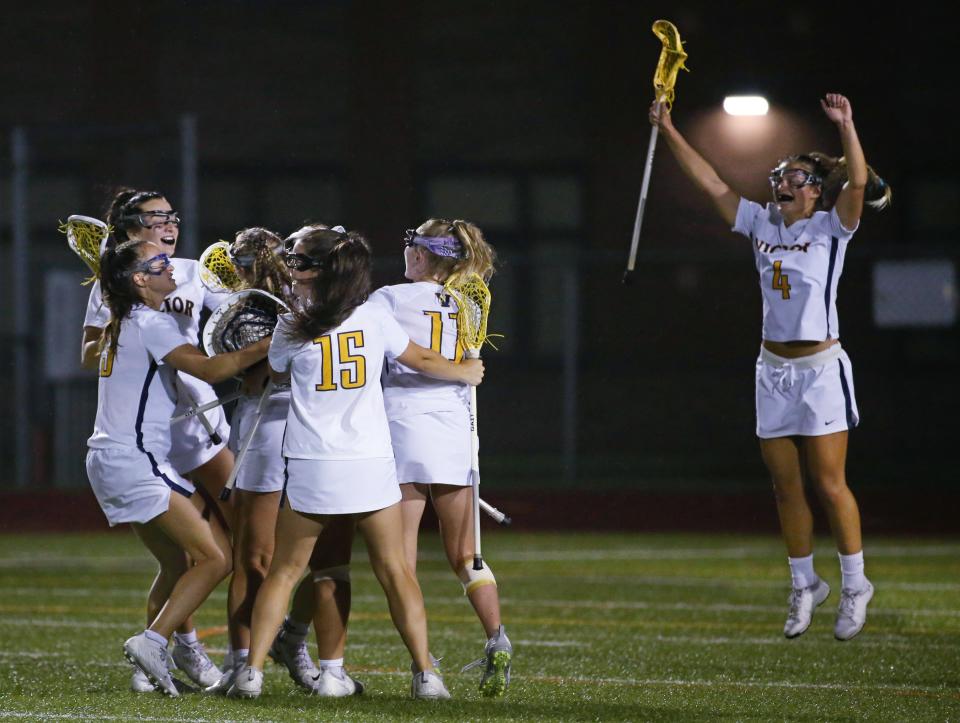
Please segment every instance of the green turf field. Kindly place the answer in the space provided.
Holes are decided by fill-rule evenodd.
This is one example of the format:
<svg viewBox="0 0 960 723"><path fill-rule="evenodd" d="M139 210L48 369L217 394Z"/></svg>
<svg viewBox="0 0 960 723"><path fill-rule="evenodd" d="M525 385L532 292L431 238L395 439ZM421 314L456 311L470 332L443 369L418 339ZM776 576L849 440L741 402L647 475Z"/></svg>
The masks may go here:
<svg viewBox="0 0 960 723"><path fill-rule="evenodd" d="M877 589L865 631L852 642L840 643L831 637L840 574L830 542L820 540L818 569L835 590L803 637L789 642L781 636L788 582L784 551L773 537L664 535L528 534L498 531L486 536L484 551L500 582L505 621L515 648L513 684L505 699L491 701L478 696L476 671L460 675L459 668L482 653L482 633L457 583L442 563L436 536L424 536L420 578L427 602L432 652L440 657L453 702L409 701L409 659L389 621L385 603L360 548L354 562L354 607L347 654L348 669L368 687L363 697L334 701L312 698L294 689L285 673L269 663L264 695L256 701L213 699L197 694L174 699L128 692L130 668L121 655L122 640L142 629L142 602L154 567L131 533L60 536L0 536L0 718L4 720L292 721L307 720L787 720L960 720L960 540L872 539L867 548L867 571ZM202 609L197 622L217 661L227 642L223 631L225 592L221 586Z"/></svg>

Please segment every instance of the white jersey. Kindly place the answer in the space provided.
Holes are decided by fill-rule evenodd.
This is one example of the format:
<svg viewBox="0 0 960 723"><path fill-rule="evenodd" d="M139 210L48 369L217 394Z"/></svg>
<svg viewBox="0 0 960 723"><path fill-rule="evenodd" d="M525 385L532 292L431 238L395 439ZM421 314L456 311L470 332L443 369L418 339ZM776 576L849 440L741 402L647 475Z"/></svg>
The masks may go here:
<svg viewBox="0 0 960 723"><path fill-rule="evenodd" d="M443 291L442 285L431 282L415 282L379 288L371 295L370 300L386 309L415 343L435 351L456 362L462 357L462 349L458 342L457 302ZM469 388L466 384L431 378L394 360L388 362L382 380L386 412L391 420L413 415L441 411L462 411L469 402Z"/></svg>
<svg viewBox="0 0 960 723"><path fill-rule="evenodd" d="M815 212L811 218L799 220L787 228L775 204L762 205L741 198L733 230L752 239L763 299L763 339L777 342L800 341L821 341L839 337L839 324L836 306L837 290L847 246L855 231L844 228L835 209Z"/></svg>
<svg viewBox="0 0 960 723"><path fill-rule="evenodd" d="M199 274L199 262L191 259L172 258L171 261L174 268L173 277L178 287L164 299L161 311L170 313L177 323L183 334L195 345L199 343L200 312L205 308L213 312L230 294L230 292L211 292L201 282ZM96 281L91 289L84 321L84 326L103 328L107 325L110 317L109 309L102 301L99 281Z"/></svg>
<svg viewBox="0 0 960 723"><path fill-rule="evenodd" d="M409 344L409 338L388 313L378 306L367 302L357 307L341 325L311 341L305 342L292 336L292 318L289 314L281 315L270 345L269 362L273 370L291 373L291 403L282 453L288 458L322 460L349 460L393 457L390 435L379 380L385 357L393 358L402 354Z"/></svg>
<svg viewBox="0 0 960 723"><path fill-rule="evenodd" d="M160 311L168 312L175 321L183 334L193 346L199 343L200 314L203 309L214 310L229 296L229 292L212 292L201 283L199 273L199 262L191 259L173 258L172 262L174 269L173 277L178 287L165 298ZM102 301L99 281L96 281L91 289L83 326L105 328L110 318L109 308ZM216 398L216 394L210 384L184 373L180 380L188 389L191 399L184 401L191 406L211 401Z"/></svg>
<svg viewBox="0 0 960 723"><path fill-rule="evenodd" d="M165 460L170 446L170 419L176 404L175 378L176 370L161 361L171 350L190 342L178 328L171 317L141 304L136 306L122 322L116 353L111 353L105 348L100 358L97 413L93 435L88 439L88 447L96 449L118 448L127 449L135 448L159 460Z"/></svg>

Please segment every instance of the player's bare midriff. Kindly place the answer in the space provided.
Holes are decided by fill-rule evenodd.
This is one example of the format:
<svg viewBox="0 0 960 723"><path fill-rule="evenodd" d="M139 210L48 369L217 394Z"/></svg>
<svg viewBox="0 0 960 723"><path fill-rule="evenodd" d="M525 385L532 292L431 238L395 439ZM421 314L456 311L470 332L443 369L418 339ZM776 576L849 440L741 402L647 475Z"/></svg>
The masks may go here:
<svg viewBox="0 0 960 723"><path fill-rule="evenodd" d="M823 351L840 342L838 339L828 339L823 341L810 341L800 340L796 341L782 342L767 340L763 340L762 344L764 348L776 355L786 358L798 358L808 356Z"/></svg>

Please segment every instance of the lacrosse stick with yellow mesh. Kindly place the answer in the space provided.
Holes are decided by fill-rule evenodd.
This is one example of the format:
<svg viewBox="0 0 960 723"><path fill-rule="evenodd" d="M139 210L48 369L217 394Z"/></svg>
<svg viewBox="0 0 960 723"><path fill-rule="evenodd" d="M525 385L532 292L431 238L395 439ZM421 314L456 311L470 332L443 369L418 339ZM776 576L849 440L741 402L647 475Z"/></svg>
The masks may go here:
<svg viewBox="0 0 960 723"><path fill-rule="evenodd" d="M242 279L230 254L228 242L221 240L205 249L199 260L199 273L202 284L209 290L214 292L239 291L247 287L246 282Z"/></svg>
<svg viewBox="0 0 960 723"><path fill-rule="evenodd" d="M458 305L457 320L458 340L467 358L479 358L481 348L488 338L487 323L491 299L490 291L482 278L476 273L451 276L444 286L445 292L455 299ZM509 524L510 518L482 501L479 496L479 473L476 387L470 385L471 467L471 476L473 495L475 548L473 570L483 570L480 536L480 509L482 505L486 512L503 524Z"/></svg>
<svg viewBox="0 0 960 723"><path fill-rule="evenodd" d="M91 271L93 275L84 281L83 285L89 284L99 277L100 257L105 249L106 241L110 232L109 226L101 220L92 217L81 215L70 215L65 223L61 222L58 227L59 232L66 234L69 247L81 258Z"/></svg>
<svg viewBox="0 0 960 723"><path fill-rule="evenodd" d="M679 70L688 70L684 64L687 55L682 46L682 42L675 26L667 20L656 20L652 27L652 31L662 42L661 52L653 80L656 101L670 110L675 96L674 88ZM658 135L658 127L654 125L651 131L640 196L627 266L623 279L624 284L630 283L634 268L652 168L652 163Z"/></svg>

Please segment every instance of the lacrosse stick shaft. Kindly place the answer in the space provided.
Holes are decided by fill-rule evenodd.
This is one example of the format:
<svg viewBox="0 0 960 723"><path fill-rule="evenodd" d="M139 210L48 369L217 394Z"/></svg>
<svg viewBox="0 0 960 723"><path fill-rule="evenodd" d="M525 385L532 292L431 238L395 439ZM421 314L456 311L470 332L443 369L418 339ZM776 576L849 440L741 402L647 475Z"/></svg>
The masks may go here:
<svg viewBox="0 0 960 723"><path fill-rule="evenodd" d="M471 434L471 472L473 499L473 514L475 545L473 567L474 571L483 569L483 563L481 549L480 526L480 507L479 484L480 480L478 455L479 445L477 418L477 400L476 387L471 385L470 390L470 406L469 410ZM466 354L467 358L479 358L479 350L469 349Z"/></svg>
<svg viewBox="0 0 960 723"><path fill-rule="evenodd" d="M496 522L504 526L508 526L512 523L512 519L508 515L494 507L482 499L479 499L479 503L480 509L493 519Z"/></svg>
<svg viewBox="0 0 960 723"><path fill-rule="evenodd" d="M220 406L225 405L242 397L243 393L238 390L215 400L200 405L195 407L192 407L182 414L175 416L171 418L171 424L177 423Z"/></svg>
<svg viewBox="0 0 960 723"><path fill-rule="evenodd" d="M214 429L205 414L201 413L195 414L214 445L220 445L223 441L219 434ZM185 384L180 384L180 390L185 396L191 407L196 408L198 405L191 391L187 388Z"/></svg>
<svg viewBox="0 0 960 723"><path fill-rule="evenodd" d="M652 169L652 164L658 136L658 126L652 126L651 131L640 195L627 266L624 277L625 284L634 270L640 235Z"/></svg>
<svg viewBox="0 0 960 723"><path fill-rule="evenodd" d="M253 421L250 429L242 442L233 467L226 483L220 495L221 500L225 501L229 499L231 493L237 478L240 467L244 459L261 420L266 401L272 391L274 386L272 381L268 381L262 392L255 411Z"/></svg>

